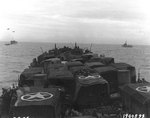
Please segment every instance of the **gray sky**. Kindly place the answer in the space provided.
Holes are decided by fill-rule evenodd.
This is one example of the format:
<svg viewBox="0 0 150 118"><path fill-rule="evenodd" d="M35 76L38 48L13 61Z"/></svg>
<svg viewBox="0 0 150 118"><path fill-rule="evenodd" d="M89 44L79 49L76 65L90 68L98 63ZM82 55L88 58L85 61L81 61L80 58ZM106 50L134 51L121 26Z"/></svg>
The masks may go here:
<svg viewBox="0 0 150 118"><path fill-rule="evenodd" d="M150 12L149 14L150 8L150 4L149 0L0 0L0 40L9 41L12 37L19 41L29 41L36 42L34 41L43 42L76 42L83 43L118 44L122 44L127 40L129 44L150 44ZM7 30L8 27L11 30Z"/></svg>

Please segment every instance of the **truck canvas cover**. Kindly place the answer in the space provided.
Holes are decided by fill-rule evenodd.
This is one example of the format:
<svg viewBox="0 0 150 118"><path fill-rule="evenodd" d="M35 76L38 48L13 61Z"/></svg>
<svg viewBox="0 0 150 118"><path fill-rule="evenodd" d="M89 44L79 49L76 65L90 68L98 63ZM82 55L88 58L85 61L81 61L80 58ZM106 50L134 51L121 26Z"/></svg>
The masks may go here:
<svg viewBox="0 0 150 118"><path fill-rule="evenodd" d="M124 103L125 107L128 111L129 112L136 114L136 113L141 114L145 114L146 117L144 118L149 118L150 116L150 83L138 83L136 84L129 84L122 87L120 87L121 91L122 98Z"/></svg>
<svg viewBox="0 0 150 118"><path fill-rule="evenodd" d="M52 58L44 60L40 63L43 65L44 69L44 70L47 74L47 71L49 68L50 67L54 64L54 65L57 64L55 65L60 65L61 63L60 59L58 58Z"/></svg>
<svg viewBox="0 0 150 118"><path fill-rule="evenodd" d="M100 62L89 62L85 63L85 65L91 68L101 67L105 65L104 64Z"/></svg>
<svg viewBox="0 0 150 118"><path fill-rule="evenodd" d="M101 58L99 57L93 57L89 60L87 61L89 62L101 62Z"/></svg>
<svg viewBox="0 0 150 118"><path fill-rule="evenodd" d="M70 70L73 74L80 70L87 69L91 69L89 67L85 66L78 66L76 67L71 67Z"/></svg>
<svg viewBox="0 0 150 118"><path fill-rule="evenodd" d="M114 63L110 65L118 70L129 70L130 72L131 80L130 78L131 82L131 83L135 83L136 81L136 76L135 67L132 66L128 64L124 63Z"/></svg>
<svg viewBox="0 0 150 118"><path fill-rule="evenodd" d="M11 105L11 115L14 117L32 117L43 118L54 117L55 115L55 110L57 105L59 104L60 94L59 90L56 88L48 88L46 89L42 88L28 87L24 87L26 88L21 88L16 91L16 95L15 94L13 95ZM17 96L17 98L15 97L16 96Z"/></svg>
<svg viewBox="0 0 150 118"><path fill-rule="evenodd" d="M65 65L60 63L61 64L49 64L47 69L47 73L48 72L52 71L53 73L53 70L58 70L56 71L62 70L66 70Z"/></svg>
<svg viewBox="0 0 150 118"><path fill-rule="evenodd" d="M70 69L71 71L74 75L75 76L82 76L95 75L99 75L99 73L98 73L93 69L90 68L86 66L81 66L83 67L75 67Z"/></svg>
<svg viewBox="0 0 150 118"><path fill-rule="evenodd" d="M83 63L83 59L82 58L79 58L75 59L70 60L74 62L76 61L80 61L79 62Z"/></svg>
<svg viewBox="0 0 150 118"><path fill-rule="evenodd" d="M103 66L105 67L100 67L94 68L103 78L107 80L110 86L110 92L112 93L117 92L118 88L117 72L117 71L114 67L108 66Z"/></svg>
<svg viewBox="0 0 150 118"><path fill-rule="evenodd" d="M108 99L108 96L107 96L109 92L108 83L108 82L101 77L102 76L96 75L94 76L86 76L88 77L82 76L78 76L77 81L75 97L75 102L77 106L78 104L78 107L92 107L100 105L102 102L103 104L105 99L106 101L106 95Z"/></svg>
<svg viewBox="0 0 150 118"><path fill-rule="evenodd" d="M63 79L73 79L73 76L71 72L67 70L53 70L53 72L50 72L48 75L48 79L52 79L56 78Z"/></svg>
<svg viewBox="0 0 150 118"><path fill-rule="evenodd" d="M22 87L23 85L32 86L34 85L34 81L33 78L35 74L42 74L43 72L43 68L41 67L34 67L32 68L28 68L23 71L20 76L19 85L20 86Z"/></svg>
<svg viewBox="0 0 150 118"><path fill-rule="evenodd" d="M94 53L86 53L88 54L83 54L82 57L85 58L89 58L89 59L93 57L93 58L97 58L98 56L98 54Z"/></svg>
<svg viewBox="0 0 150 118"><path fill-rule="evenodd" d="M101 57L101 61L99 62L103 62L102 63L107 65L110 64L114 63L114 58L110 57Z"/></svg>
<svg viewBox="0 0 150 118"><path fill-rule="evenodd" d="M50 63L61 63L60 59L58 58L49 58L51 59L47 59L43 61L41 62L43 63L47 63L45 62Z"/></svg>
<svg viewBox="0 0 150 118"><path fill-rule="evenodd" d="M114 67L117 69L127 69L134 68L134 67L128 64L124 63L114 63L110 65Z"/></svg>
<svg viewBox="0 0 150 118"><path fill-rule="evenodd" d="M71 62L67 62L66 65L68 68L69 70L71 67L84 66L82 65L84 64L79 61L75 61Z"/></svg>
<svg viewBox="0 0 150 118"><path fill-rule="evenodd" d="M21 76L25 76L27 78L33 76L35 74L39 74L43 72L43 68L41 67L31 67L33 68L28 68L24 70L21 74Z"/></svg>
<svg viewBox="0 0 150 118"><path fill-rule="evenodd" d="M75 79L70 71L66 70L62 70L58 71L54 70L53 71L52 73L49 73L48 78L48 86L51 85L60 86L65 88L66 92L66 94L68 94L72 96L73 98L73 94L75 89L75 83L76 85L75 80Z"/></svg>

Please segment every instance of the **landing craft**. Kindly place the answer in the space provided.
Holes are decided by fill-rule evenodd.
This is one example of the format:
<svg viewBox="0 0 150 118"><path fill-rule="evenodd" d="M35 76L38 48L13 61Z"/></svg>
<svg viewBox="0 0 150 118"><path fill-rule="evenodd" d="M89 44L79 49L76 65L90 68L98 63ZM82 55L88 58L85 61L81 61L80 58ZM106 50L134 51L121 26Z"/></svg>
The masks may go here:
<svg viewBox="0 0 150 118"><path fill-rule="evenodd" d="M103 117L112 118L117 117L121 118L125 115L122 113L139 114L144 114L145 118L150 118L149 107L149 93L150 83L144 81L140 81L143 83L137 83L136 78L135 67L125 63L116 63L113 57L98 56L98 54L93 53L90 51L83 52L85 51L76 44L74 48L64 46L63 48L56 48L55 44L55 49L44 52L36 58L33 61L28 68L27 68L22 72L18 81L18 86L7 89L3 89L3 93L0 99L0 112L2 117L10 116L8 118L30 118L34 117L41 118L61 118L92 118Z"/></svg>

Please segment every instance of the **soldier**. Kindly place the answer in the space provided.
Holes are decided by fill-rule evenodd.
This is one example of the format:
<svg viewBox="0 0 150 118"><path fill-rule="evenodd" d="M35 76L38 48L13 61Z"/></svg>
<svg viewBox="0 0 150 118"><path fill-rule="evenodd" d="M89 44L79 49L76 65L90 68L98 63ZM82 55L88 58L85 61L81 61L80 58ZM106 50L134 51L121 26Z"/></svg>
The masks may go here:
<svg viewBox="0 0 150 118"><path fill-rule="evenodd" d="M35 67L39 64L38 63L36 59L35 57L30 65L32 66L30 67Z"/></svg>

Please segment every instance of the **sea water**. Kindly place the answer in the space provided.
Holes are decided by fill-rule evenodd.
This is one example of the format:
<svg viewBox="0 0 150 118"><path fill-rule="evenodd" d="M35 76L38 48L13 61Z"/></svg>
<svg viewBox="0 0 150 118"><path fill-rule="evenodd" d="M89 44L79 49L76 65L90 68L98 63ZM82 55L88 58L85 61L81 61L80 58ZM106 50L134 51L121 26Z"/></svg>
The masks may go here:
<svg viewBox="0 0 150 118"><path fill-rule="evenodd" d="M16 84L19 77L19 76L23 70L29 66L32 61L32 59L36 57L44 52L54 48L55 43L43 43L19 42L18 44L12 45L5 45L5 43L4 42L0 42L0 89L3 87L8 86L12 85L11 84L16 82ZM104 54L105 56L112 57L115 59L115 62L124 62L132 65L136 67L136 72L138 73L139 70L141 77L143 77L148 81L150 81L150 46L145 46L135 45L131 48L125 48L120 46L122 45L114 45L94 44L84 44L78 44L81 48L88 49L86 48L90 49L91 47L92 52L98 53L99 55ZM56 45L58 48L61 47L65 46L74 47L74 44L72 43L60 43Z"/></svg>

